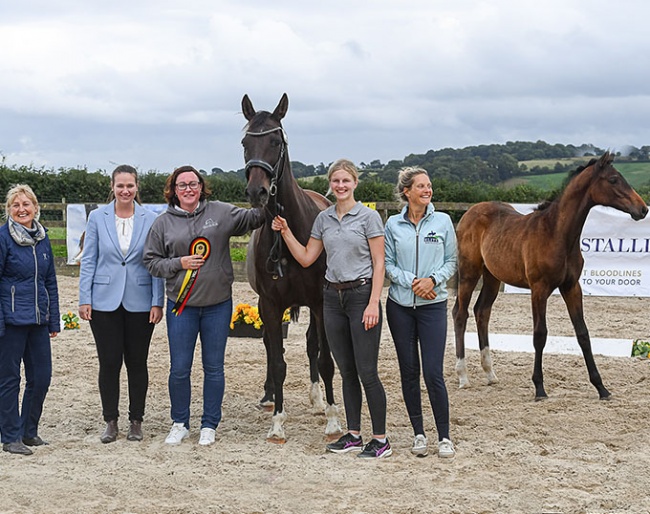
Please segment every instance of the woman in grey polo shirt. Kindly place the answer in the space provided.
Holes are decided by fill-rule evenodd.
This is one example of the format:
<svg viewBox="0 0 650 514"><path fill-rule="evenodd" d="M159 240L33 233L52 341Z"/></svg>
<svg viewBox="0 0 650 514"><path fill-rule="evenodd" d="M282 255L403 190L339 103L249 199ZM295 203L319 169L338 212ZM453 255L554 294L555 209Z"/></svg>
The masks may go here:
<svg viewBox="0 0 650 514"><path fill-rule="evenodd" d="M279 216L274 219L272 228L280 232L294 258L303 266L308 268L325 249L327 257L326 284L324 290L324 318L326 333L333 355L341 374L348 432L337 441L326 446L328 450L335 453L358 451L361 458L382 458L390 456L392 451L386 435L386 395L377 370L382 318L380 299L385 274L384 251L384 228L379 214L356 201L353 194L358 184L358 172L353 163L342 158L331 165L328 172L329 186L336 198L336 204L321 212L315 220L308 243L305 247L295 238L284 219ZM361 415L362 397L361 384L365 393L372 423L373 437L364 447L361 436Z"/></svg>

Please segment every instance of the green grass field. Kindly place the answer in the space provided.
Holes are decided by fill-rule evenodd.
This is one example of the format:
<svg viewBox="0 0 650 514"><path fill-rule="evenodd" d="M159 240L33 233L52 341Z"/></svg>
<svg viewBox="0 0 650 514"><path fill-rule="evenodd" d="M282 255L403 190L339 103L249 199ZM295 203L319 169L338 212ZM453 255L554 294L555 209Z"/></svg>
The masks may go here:
<svg viewBox="0 0 650 514"><path fill-rule="evenodd" d="M646 162L614 162L616 168L626 179L632 187L637 188L650 185L650 163ZM555 174L535 175L526 175L515 178L508 185L524 184L544 190L552 190L560 187L567 175L566 173L553 173ZM525 161L519 162L530 168L536 165L541 166L545 165L552 168L558 161L563 163L574 161L576 166L586 163L584 159L565 159L559 160L547 160Z"/></svg>

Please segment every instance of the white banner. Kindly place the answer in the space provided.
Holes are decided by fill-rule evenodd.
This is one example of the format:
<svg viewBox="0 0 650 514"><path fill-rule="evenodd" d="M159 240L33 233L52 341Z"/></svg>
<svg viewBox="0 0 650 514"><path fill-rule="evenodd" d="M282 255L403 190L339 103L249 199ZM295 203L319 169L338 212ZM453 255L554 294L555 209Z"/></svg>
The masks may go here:
<svg viewBox="0 0 650 514"><path fill-rule="evenodd" d="M81 257L83 250L83 244L87 220L90 212L103 204L68 204L66 212L66 230L67 264L72 265L80 265ZM167 204L143 204L144 207L158 214L162 213L167 208Z"/></svg>
<svg viewBox="0 0 650 514"><path fill-rule="evenodd" d="M650 216L640 221L634 221L630 215L609 207L596 206L589 212L580 240L580 248L585 262L580 284L585 295L606 296L650 296ZM532 212L536 206L532 204L512 204L515 209L524 214ZM529 290L506 285L504 289L505 293L528 293Z"/></svg>

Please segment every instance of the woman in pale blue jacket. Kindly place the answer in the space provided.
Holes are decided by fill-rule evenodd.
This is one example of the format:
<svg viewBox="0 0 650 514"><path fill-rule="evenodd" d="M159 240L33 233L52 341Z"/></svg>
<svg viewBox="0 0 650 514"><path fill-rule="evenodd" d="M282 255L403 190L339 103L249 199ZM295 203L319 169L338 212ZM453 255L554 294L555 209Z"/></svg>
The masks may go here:
<svg viewBox="0 0 650 514"><path fill-rule="evenodd" d="M127 440L139 441L143 438L142 427L148 383L148 352L155 324L161 321L164 296L164 281L150 275L143 263L144 241L157 214L139 205L137 172L132 166L120 165L113 171L111 182L111 196L115 198L107 205L91 212L86 229L79 284L79 313L81 318L89 321L96 344L99 361L99 388L106 427L101 437L103 444L115 441L118 435L120 372L124 361L128 377L130 427Z"/></svg>
<svg viewBox="0 0 650 514"><path fill-rule="evenodd" d="M424 429L421 400L420 373L421 368L433 412L438 435L438 456L453 457L455 452L449 433L449 404L443 369L447 330L447 282L457 270L457 256L455 231L450 217L446 213L436 212L431 202L432 191L430 179L425 169L408 167L400 170L397 187L397 192L401 200L408 203L400 213L389 218L385 231L385 262L390 284L386 310L388 324L395 344L400 370L403 396L415 436L412 449L413 454L423 457L428 454L428 444Z"/></svg>

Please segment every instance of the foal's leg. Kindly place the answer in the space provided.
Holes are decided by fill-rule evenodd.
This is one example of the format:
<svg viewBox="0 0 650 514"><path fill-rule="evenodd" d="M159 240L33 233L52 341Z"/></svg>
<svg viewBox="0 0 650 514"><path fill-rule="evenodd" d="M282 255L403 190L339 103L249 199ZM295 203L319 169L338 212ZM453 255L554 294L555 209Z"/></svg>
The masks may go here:
<svg viewBox="0 0 650 514"><path fill-rule="evenodd" d="M474 311L477 327L479 347L481 354L481 365L487 376L488 385L496 384L498 380L493 370L490 350L489 345L488 329L492 306L498 295L501 282L485 269L483 276L483 283L480 294L474 307Z"/></svg>
<svg viewBox="0 0 650 514"><path fill-rule="evenodd" d="M465 336L467 321L469 314L469 305L473 292L480 277L480 273L473 273L467 272L459 266L457 296L452 312L454 322L454 326L456 353L456 372L459 379L459 388L463 388L468 387L469 383L465 358Z"/></svg>
<svg viewBox="0 0 650 514"><path fill-rule="evenodd" d="M590 381L598 391L600 399L610 399L611 393L604 386L593 356L589 333L584 319L583 310L583 300L581 288L578 282L566 287L561 287L560 291L566 304L577 337L578 343L581 348L586 365L588 370Z"/></svg>
<svg viewBox="0 0 650 514"><path fill-rule="evenodd" d="M547 338L546 310L548 298L552 292L546 288L537 288L531 290L531 298L533 321L534 325L533 334L533 342L535 353L534 369L532 379L535 386L535 399L540 400L548 398L544 388L543 380L542 357Z"/></svg>

